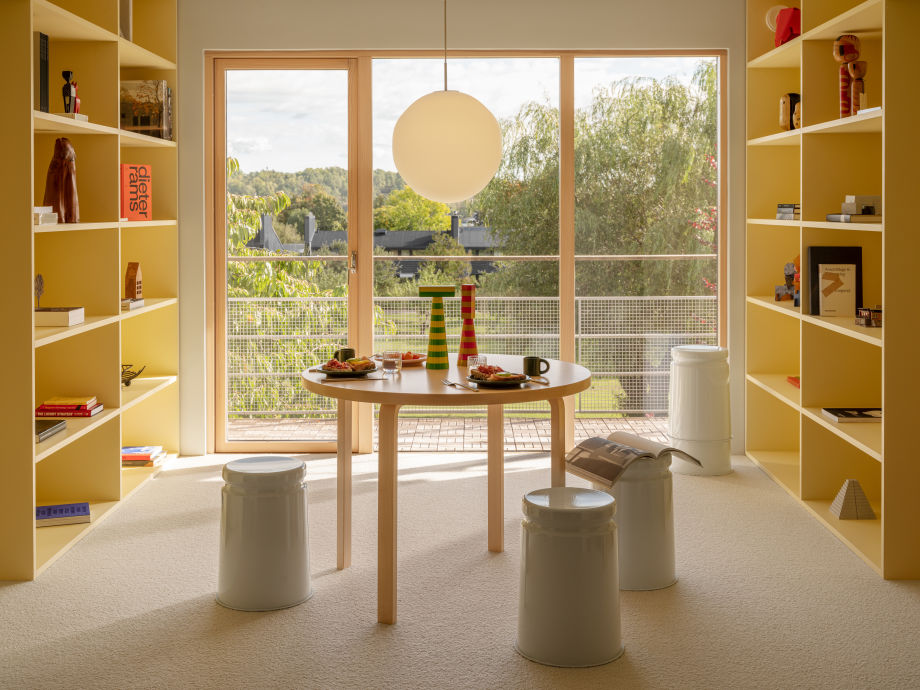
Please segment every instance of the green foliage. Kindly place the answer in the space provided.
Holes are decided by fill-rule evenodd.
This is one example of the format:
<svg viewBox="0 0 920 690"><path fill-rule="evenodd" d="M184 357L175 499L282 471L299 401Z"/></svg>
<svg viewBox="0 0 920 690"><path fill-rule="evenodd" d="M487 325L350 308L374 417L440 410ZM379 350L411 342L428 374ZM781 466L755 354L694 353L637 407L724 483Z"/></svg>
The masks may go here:
<svg viewBox="0 0 920 690"><path fill-rule="evenodd" d="M442 231L450 229L450 207L446 204L426 199L407 186L390 193L386 198L386 202L374 210L374 227L397 231Z"/></svg>

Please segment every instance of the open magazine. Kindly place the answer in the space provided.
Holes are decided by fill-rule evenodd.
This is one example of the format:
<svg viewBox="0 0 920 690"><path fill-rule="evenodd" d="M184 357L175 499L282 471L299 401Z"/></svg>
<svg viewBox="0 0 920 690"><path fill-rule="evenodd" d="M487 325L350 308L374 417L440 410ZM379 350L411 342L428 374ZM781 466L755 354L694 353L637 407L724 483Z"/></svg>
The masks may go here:
<svg viewBox="0 0 920 690"><path fill-rule="evenodd" d="M598 483L608 487L612 486L631 463L644 458L656 459L667 453L676 454L691 462L701 465L700 461L682 450L622 431L613 432L607 439L597 437L589 438L577 445L566 457L566 467L567 471L586 480Z"/></svg>

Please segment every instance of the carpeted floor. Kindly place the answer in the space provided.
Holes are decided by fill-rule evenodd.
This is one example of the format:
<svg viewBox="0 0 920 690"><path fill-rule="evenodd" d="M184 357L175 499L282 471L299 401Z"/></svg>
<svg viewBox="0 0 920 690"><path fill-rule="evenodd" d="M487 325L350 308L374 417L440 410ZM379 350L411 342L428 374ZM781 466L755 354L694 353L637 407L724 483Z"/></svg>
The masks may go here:
<svg viewBox="0 0 920 690"><path fill-rule="evenodd" d="M179 461L192 466L164 471L33 583L0 583L0 688L269 688L920 688L920 582L883 581L744 458L734 458L735 473L721 478L674 476L679 583L655 592L622 592L621 603L625 654L614 663L589 669L553 669L522 659L512 648L516 630L521 494L549 484L545 454L507 456L505 553L491 555L486 549L486 486L483 456L403 454L400 459L399 510L399 623L390 627L376 624L376 484L374 456L356 457L353 568L336 571L334 459L308 457L312 568L315 597L298 607L270 613L240 613L215 604L220 494L219 464L229 457Z"/></svg>

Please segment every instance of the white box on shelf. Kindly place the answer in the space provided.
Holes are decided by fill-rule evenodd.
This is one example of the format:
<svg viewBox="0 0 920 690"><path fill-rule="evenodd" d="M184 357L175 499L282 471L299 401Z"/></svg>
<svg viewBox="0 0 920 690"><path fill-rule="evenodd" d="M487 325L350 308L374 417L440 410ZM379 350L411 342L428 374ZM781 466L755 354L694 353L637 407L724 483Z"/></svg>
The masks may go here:
<svg viewBox="0 0 920 690"><path fill-rule="evenodd" d="M58 327L63 326L67 327L77 325L83 323L85 318L83 307L43 307L35 309L35 326L42 327Z"/></svg>

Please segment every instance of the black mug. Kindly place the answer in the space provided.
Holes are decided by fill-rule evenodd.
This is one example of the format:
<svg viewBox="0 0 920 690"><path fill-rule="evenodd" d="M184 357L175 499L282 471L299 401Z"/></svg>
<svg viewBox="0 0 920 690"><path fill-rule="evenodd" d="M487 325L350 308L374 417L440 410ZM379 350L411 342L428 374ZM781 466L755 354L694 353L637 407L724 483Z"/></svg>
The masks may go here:
<svg viewBox="0 0 920 690"><path fill-rule="evenodd" d="M545 359L535 356L525 356L523 359L524 374L528 376L541 376L549 370L550 366L549 362Z"/></svg>
<svg viewBox="0 0 920 690"><path fill-rule="evenodd" d="M341 362L343 362L349 359L352 359L356 357L356 352L354 348L347 347L343 347L333 353L333 358Z"/></svg>

